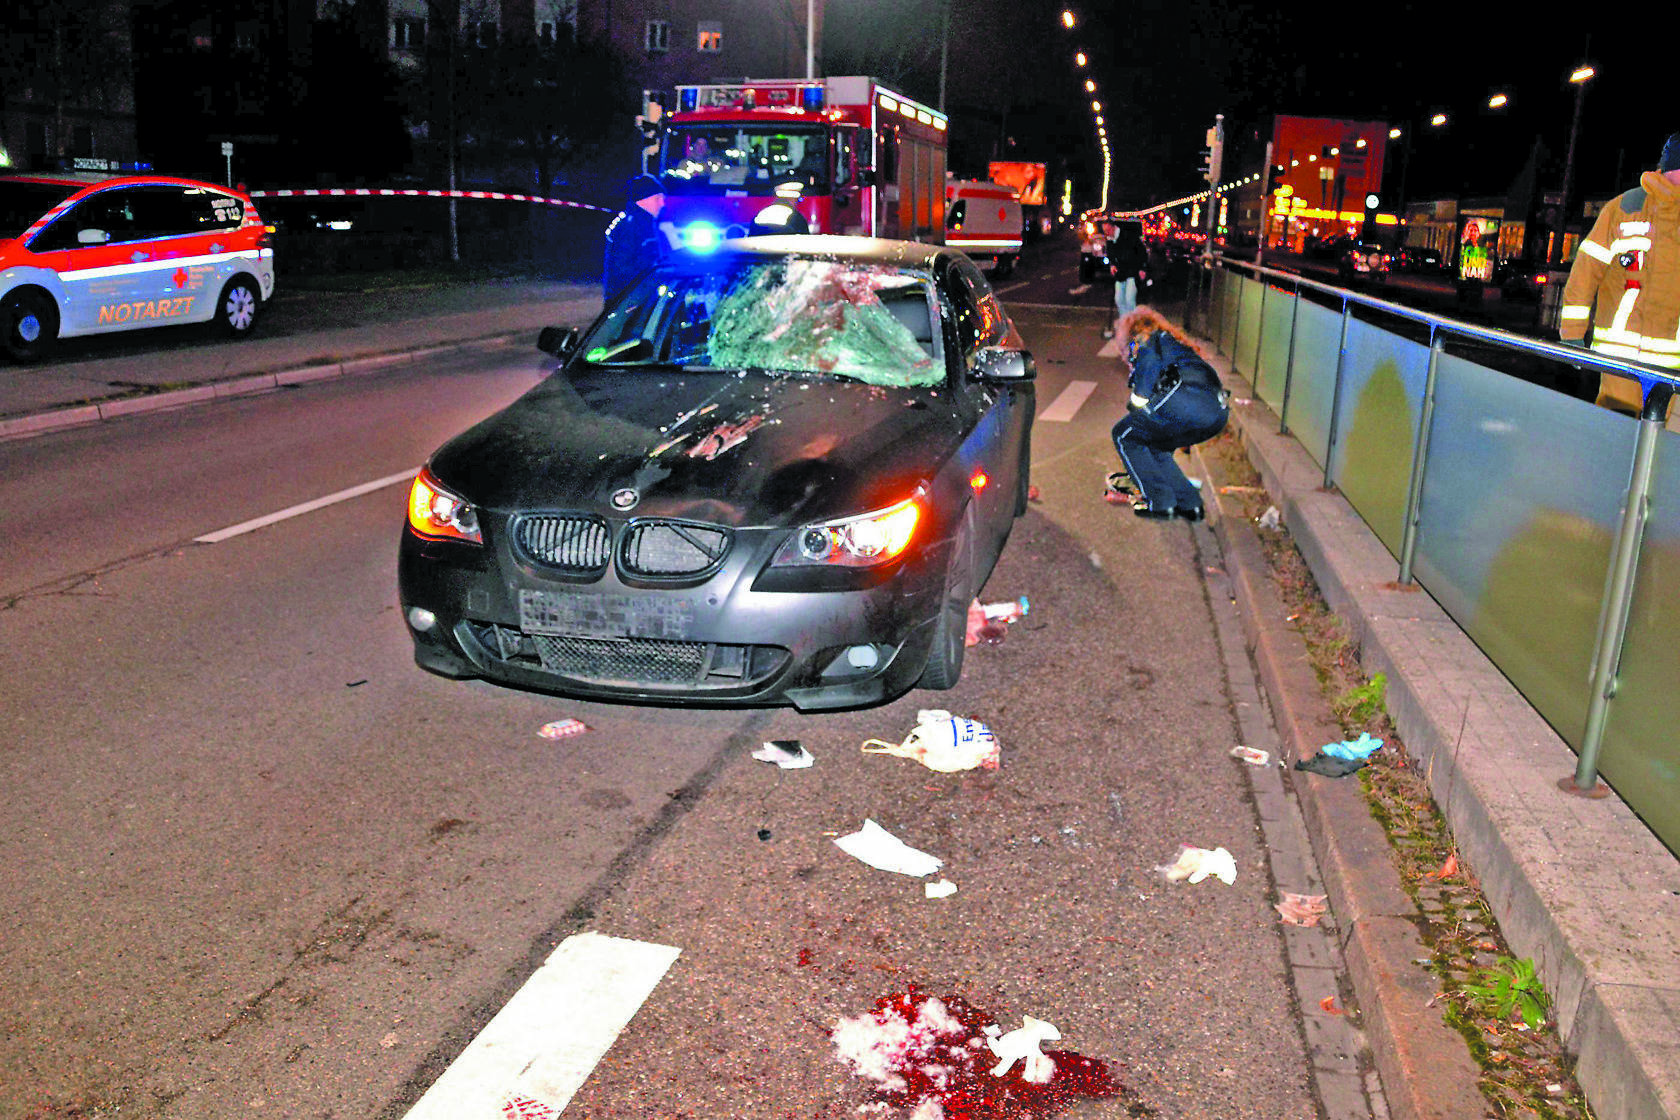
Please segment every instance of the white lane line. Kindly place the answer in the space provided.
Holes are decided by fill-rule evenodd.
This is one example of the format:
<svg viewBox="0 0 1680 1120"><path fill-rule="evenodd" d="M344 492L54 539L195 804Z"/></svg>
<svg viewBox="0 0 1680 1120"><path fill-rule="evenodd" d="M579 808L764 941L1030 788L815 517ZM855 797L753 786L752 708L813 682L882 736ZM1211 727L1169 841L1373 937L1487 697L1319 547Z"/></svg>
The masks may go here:
<svg viewBox="0 0 1680 1120"><path fill-rule="evenodd" d="M1029 286L1033 281L1029 279L1025 279L1001 288L994 288L994 294L1001 296L1009 292Z"/></svg>
<svg viewBox="0 0 1680 1120"><path fill-rule="evenodd" d="M1036 420L1050 422L1064 422L1071 421L1081 407L1094 391L1097 386L1096 382L1077 380L1070 382L1049 406L1037 415Z"/></svg>
<svg viewBox="0 0 1680 1120"><path fill-rule="evenodd" d="M1123 357L1125 352L1122 340L1118 335L1106 340L1104 345L1097 351L1097 356L1115 358Z"/></svg>
<svg viewBox="0 0 1680 1120"><path fill-rule="evenodd" d="M195 543L213 544L278 522L367 494L414 478L417 470L412 470L363 484L194 538Z"/></svg>
<svg viewBox="0 0 1680 1120"><path fill-rule="evenodd" d="M558 1117L680 953L681 949L584 932L567 938L405 1116L404 1120L504 1120L508 1117Z"/></svg>

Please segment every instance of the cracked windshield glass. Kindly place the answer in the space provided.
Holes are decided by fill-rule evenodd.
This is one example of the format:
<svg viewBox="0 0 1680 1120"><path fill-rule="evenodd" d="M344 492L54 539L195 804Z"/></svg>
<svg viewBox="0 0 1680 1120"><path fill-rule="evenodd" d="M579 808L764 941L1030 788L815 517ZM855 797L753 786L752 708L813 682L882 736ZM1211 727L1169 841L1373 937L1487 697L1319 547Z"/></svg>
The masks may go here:
<svg viewBox="0 0 1680 1120"><path fill-rule="evenodd" d="M930 283L924 276L882 265L863 265L810 258L719 261L716 268L696 271L666 266L649 273L591 333L584 343L584 359L593 365L679 367L689 371L738 370L847 379L885 387L932 387L944 381Z"/></svg>

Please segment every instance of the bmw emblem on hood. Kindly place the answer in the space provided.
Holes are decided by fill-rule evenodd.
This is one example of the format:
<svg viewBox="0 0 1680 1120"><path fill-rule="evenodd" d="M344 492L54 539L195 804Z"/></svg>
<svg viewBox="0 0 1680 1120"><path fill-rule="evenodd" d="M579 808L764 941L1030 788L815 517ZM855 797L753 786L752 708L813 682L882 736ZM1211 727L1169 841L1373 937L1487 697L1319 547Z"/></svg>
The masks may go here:
<svg viewBox="0 0 1680 1120"><path fill-rule="evenodd" d="M617 510L626 511L634 507L639 501L640 496L636 490L629 488L623 488L614 492L610 498L611 505Z"/></svg>

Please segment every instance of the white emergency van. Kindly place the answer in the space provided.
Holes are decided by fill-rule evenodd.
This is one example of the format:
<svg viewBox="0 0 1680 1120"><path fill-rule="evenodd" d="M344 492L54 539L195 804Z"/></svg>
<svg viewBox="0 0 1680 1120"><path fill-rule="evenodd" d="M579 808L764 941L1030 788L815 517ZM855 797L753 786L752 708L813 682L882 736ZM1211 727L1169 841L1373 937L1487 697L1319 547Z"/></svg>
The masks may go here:
<svg viewBox="0 0 1680 1120"><path fill-rule="evenodd" d="M1019 194L1014 188L985 180L962 180L951 178L946 183L946 244L959 249L978 262L992 261L994 277L1009 276L1022 249L1024 231L1022 211Z"/></svg>

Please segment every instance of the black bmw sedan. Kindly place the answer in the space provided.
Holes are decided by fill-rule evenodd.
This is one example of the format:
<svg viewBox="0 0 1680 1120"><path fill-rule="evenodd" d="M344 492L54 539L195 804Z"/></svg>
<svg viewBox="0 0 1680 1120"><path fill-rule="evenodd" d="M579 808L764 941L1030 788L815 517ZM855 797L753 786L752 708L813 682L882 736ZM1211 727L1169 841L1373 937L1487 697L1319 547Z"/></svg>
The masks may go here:
<svg viewBox="0 0 1680 1120"><path fill-rule="evenodd" d="M518 401L443 445L414 480L400 550L399 595L419 666L439 674L599 700L829 709L886 702L913 687L951 688L963 668L968 605L984 584L1026 502L1035 366L980 270L960 252L937 246L859 238L802 236L728 241L709 254L675 256L647 272L585 331L544 331L559 367Z"/></svg>

